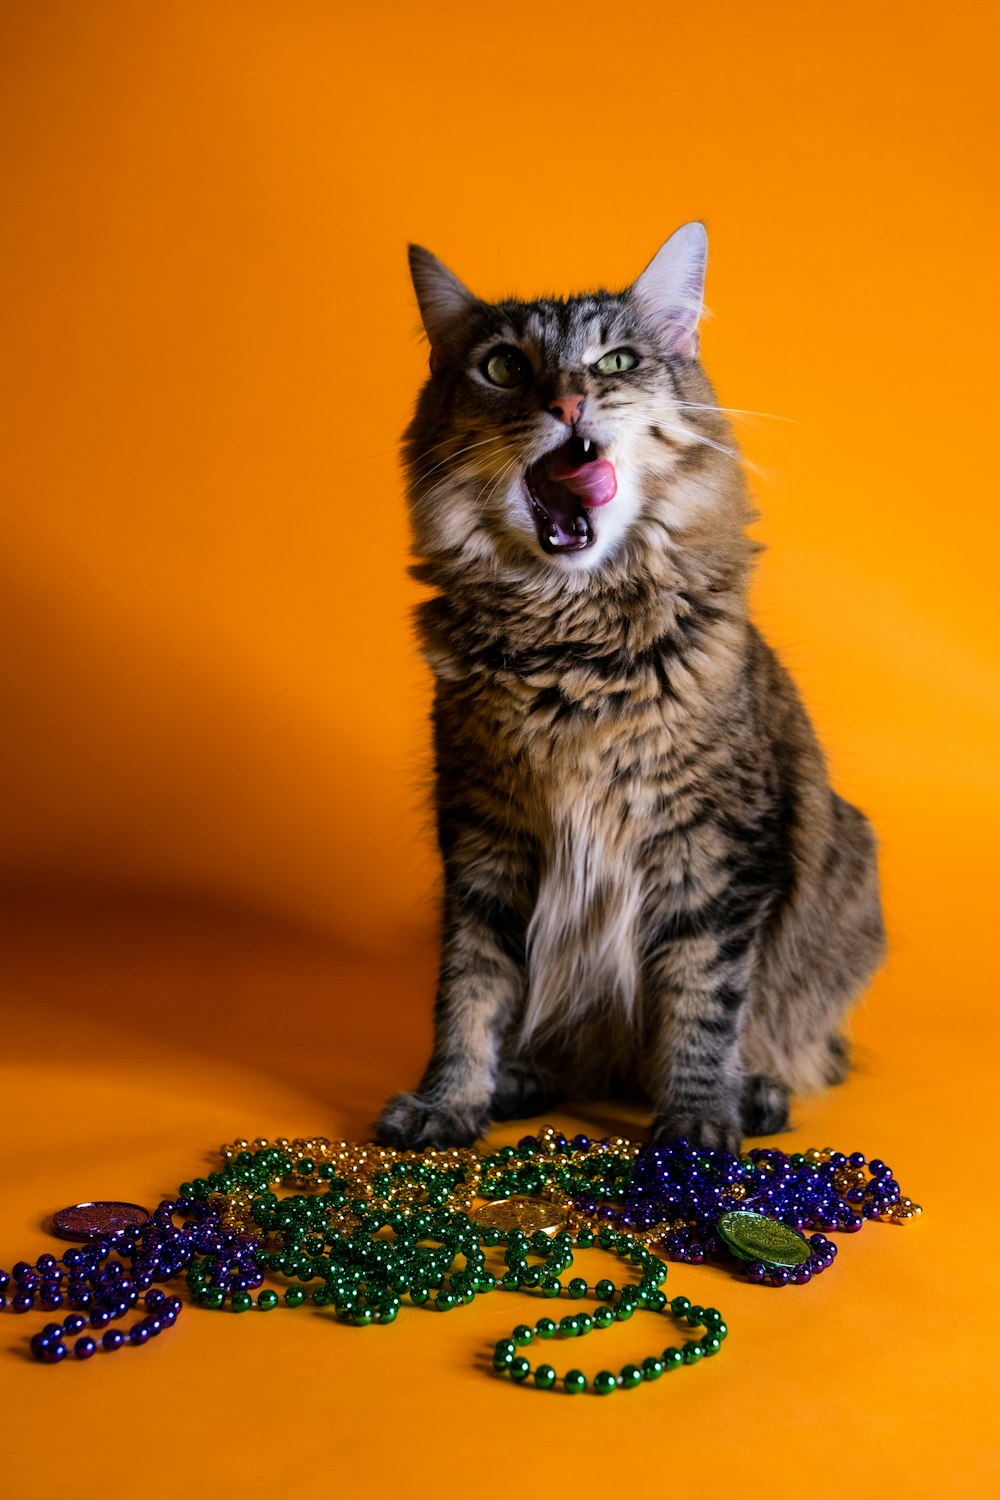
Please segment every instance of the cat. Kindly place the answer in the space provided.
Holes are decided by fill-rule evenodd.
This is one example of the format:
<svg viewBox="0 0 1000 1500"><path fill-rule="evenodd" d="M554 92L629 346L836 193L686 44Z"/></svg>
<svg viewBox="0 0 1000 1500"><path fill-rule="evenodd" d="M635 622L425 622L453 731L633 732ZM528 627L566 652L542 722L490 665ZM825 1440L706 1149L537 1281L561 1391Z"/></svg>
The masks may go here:
<svg viewBox="0 0 1000 1500"><path fill-rule="evenodd" d="M678 229L626 291L491 304L478 299L428 250L410 247L411 274L430 348L430 374L404 439L417 577L434 592L418 609L418 633L436 682L433 718L437 820L444 875L443 937L432 1055L417 1090L390 1099L375 1126L378 1141L408 1149L472 1144L495 1121L536 1116L564 1097L582 1100L627 1090L652 1110L651 1141L683 1137L700 1147L738 1151L743 1137L787 1129L790 1093L842 1080L849 1065L842 1018L884 956L874 834L865 816L831 789L822 752L793 683L747 615L751 511L735 441L697 356L708 238L696 221Z"/></svg>

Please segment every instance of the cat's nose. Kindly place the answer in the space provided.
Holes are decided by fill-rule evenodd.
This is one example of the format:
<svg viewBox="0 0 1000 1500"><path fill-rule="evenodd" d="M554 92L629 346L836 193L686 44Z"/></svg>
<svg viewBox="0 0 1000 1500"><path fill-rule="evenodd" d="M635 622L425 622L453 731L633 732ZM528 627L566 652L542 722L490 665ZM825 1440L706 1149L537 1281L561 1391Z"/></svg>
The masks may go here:
<svg viewBox="0 0 1000 1500"><path fill-rule="evenodd" d="M585 396L572 394L560 396L549 404L548 410L566 425L573 426L579 421L584 404Z"/></svg>

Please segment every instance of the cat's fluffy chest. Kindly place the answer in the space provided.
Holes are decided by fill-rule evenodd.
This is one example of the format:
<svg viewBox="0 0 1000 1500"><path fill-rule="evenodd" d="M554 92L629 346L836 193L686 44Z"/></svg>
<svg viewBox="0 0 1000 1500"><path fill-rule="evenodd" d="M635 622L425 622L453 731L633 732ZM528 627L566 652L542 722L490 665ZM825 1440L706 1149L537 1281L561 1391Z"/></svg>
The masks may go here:
<svg viewBox="0 0 1000 1500"><path fill-rule="evenodd" d="M509 811L531 835L538 852L538 890L527 934L528 983L523 1035L527 1038L599 1007L632 1019L640 996L642 954L653 904L661 917L686 908L693 888L704 890L720 853L718 829L702 817L703 775L710 754L705 724L675 701L657 698L610 712L605 708L552 715L531 711L527 700L507 720L509 737L503 754Z"/></svg>
<svg viewBox="0 0 1000 1500"><path fill-rule="evenodd" d="M585 1012L600 1002L632 1014L638 988L637 933L644 895L640 853L643 822L624 784L612 783L594 755L562 769L554 768L534 786L532 799L540 866L537 898L528 930L528 991L523 1034L544 1031L555 1018Z"/></svg>

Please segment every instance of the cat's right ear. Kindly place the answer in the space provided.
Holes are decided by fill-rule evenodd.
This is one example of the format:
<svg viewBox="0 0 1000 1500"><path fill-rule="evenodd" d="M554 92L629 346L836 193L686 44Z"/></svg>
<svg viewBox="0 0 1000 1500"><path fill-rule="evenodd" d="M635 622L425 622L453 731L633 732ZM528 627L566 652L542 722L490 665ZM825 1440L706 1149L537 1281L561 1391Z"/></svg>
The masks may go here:
<svg viewBox="0 0 1000 1500"><path fill-rule="evenodd" d="M441 349L461 326L468 313L476 306L478 300L450 270L429 251L412 243L408 250L411 275L424 327L433 352Z"/></svg>

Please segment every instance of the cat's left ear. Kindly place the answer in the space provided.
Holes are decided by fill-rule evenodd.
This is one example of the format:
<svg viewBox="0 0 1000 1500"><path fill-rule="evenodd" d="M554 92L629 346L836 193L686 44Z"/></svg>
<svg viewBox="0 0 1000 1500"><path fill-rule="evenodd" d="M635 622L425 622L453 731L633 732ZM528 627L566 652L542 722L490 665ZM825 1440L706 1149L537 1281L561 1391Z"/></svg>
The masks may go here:
<svg viewBox="0 0 1000 1500"><path fill-rule="evenodd" d="M467 315L477 304L478 300L450 270L429 251L412 243L409 247L409 265L421 316L432 350L439 349L462 323Z"/></svg>
<svg viewBox="0 0 1000 1500"><path fill-rule="evenodd" d="M698 324L702 313L704 285L707 262L707 233L702 222L692 221L678 228L661 248L630 289L643 309L666 333L670 351L688 358L696 358L699 347Z"/></svg>

